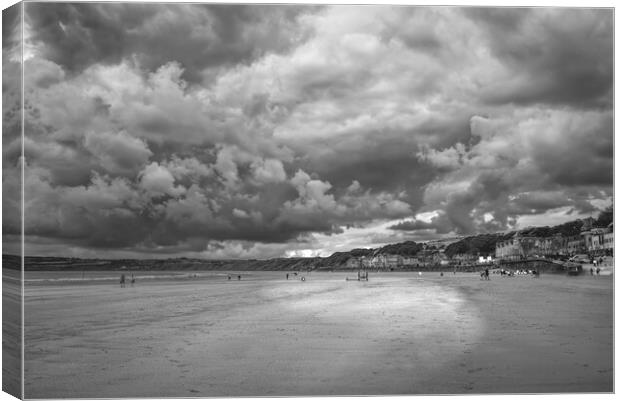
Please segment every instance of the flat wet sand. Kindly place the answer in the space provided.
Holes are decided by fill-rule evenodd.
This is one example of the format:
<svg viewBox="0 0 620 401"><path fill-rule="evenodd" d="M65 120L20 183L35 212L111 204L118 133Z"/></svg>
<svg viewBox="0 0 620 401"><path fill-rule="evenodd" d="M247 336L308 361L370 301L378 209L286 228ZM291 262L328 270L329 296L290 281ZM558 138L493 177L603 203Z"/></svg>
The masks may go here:
<svg viewBox="0 0 620 401"><path fill-rule="evenodd" d="M117 283L66 284L58 282L25 286L25 398L286 396L335 395L609 392L613 390L613 278L541 275L541 279L491 276L491 281L481 281L476 274L453 274L371 273L369 282L345 281L352 273L309 273L303 282L293 275L288 282L283 272L245 272L241 281L215 276L193 280L181 279L139 280L135 287L119 288Z"/></svg>
<svg viewBox="0 0 620 401"><path fill-rule="evenodd" d="M22 339L21 335L22 323L21 298L22 300L21 285L21 271L12 269L2 268L2 289L2 390L16 397L21 396L22 360Z"/></svg>

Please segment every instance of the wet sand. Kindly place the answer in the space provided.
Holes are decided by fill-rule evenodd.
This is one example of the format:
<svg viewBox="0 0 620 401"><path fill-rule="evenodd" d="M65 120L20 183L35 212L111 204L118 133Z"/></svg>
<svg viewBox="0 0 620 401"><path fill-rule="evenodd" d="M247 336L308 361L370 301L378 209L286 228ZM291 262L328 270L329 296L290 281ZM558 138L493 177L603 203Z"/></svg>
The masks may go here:
<svg viewBox="0 0 620 401"><path fill-rule="evenodd" d="M18 398L21 393L21 385L22 369L21 364L22 356L21 352L22 346L21 330L22 326L21 321L21 271L12 269L2 268L2 356L2 390Z"/></svg>
<svg viewBox="0 0 620 401"><path fill-rule="evenodd" d="M242 281L227 280L225 276L188 280L171 279L138 281L135 287L120 288L112 283L83 285L56 283L26 285L25 368L25 397L30 398L283 396L309 395L452 394L576 392L611 392L613 388L613 277L573 277L543 275L539 278L491 276L491 281L481 281L476 274L440 274L371 273L369 282L345 281L346 273L311 273L303 283L297 276L287 281L283 272L244 273Z"/></svg>

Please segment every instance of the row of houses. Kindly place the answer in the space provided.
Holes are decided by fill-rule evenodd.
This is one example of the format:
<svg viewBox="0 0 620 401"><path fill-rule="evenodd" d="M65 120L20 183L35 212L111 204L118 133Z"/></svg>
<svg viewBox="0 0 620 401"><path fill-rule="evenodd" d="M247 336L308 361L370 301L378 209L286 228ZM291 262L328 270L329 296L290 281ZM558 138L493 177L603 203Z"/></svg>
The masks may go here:
<svg viewBox="0 0 620 401"><path fill-rule="evenodd" d="M587 254L593 257L608 255L613 255L614 242L613 223L603 228L593 228L591 219L586 220L579 235L565 237L559 234L549 237L540 237L525 235L519 232L515 233L511 238L495 243L495 255L464 253L455 254L450 258L444 252L446 245L451 242L441 243L425 243L423 249L414 256L407 256L392 254L387 254L376 252L365 256L351 257L346 261L346 267L351 268L380 269L393 269L435 266L460 266L485 265L504 260L520 260L535 257L556 257L563 256L568 257L579 254Z"/></svg>
<svg viewBox="0 0 620 401"><path fill-rule="evenodd" d="M579 254L586 254L593 256L613 255L614 240L613 227L613 222L608 227L602 228L593 228L589 225L584 225L580 235L565 237L558 234L551 237L538 237L522 235L518 232L508 239L503 241L498 241L496 245L495 257L499 260L519 260L536 257L571 256Z"/></svg>
<svg viewBox="0 0 620 401"><path fill-rule="evenodd" d="M515 233L511 238L496 243L494 255L465 253L455 254L450 258L444 252L445 246L431 246L427 243L424 248L414 256L407 256L392 254L385 254L377 252L369 255L349 258L346 263L346 267L351 268L382 269L392 269L437 266L460 266L485 265L508 260L521 260L534 257L568 257L580 254L586 254L592 257L608 255L613 255L614 242L613 223L606 227L593 228L590 221L582 227L582 232L578 235L565 237L559 234L549 237L540 237L525 235L519 232Z"/></svg>

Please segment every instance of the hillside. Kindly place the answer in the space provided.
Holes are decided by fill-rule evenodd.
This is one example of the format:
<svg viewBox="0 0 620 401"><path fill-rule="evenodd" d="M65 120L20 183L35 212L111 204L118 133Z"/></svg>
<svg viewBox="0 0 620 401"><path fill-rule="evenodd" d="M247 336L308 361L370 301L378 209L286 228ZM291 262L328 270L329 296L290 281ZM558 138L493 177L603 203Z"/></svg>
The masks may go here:
<svg viewBox="0 0 620 401"><path fill-rule="evenodd" d="M408 241L400 243L387 245L379 249L377 253L382 254L391 254L409 257L417 255L417 253L423 249L423 244L412 241Z"/></svg>
<svg viewBox="0 0 620 401"><path fill-rule="evenodd" d="M501 233L489 234L484 234L467 237L461 240L447 246L445 250L445 254L450 257L452 257L457 254L464 254L466 253L474 255L480 254L481 255L489 255L494 254L496 243L512 236L515 232L511 232L506 234Z"/></svg>
<svg viewBox="0 0 620 401"><path fill-rule="evenodd" d="M25 271L81 270L231 270L254 270L291 271L345 269L347 260L353 257L370 257L382 254L399 255L405 257L415 257L426 245L412 241L406 241L401 243L391 244L375 249L358 248L347 252L337 252L327 257L299 258L277 258L265 260L252 259L248 260L218 260L179 258L163 259L89 259L54 257L25 257ZM449 258L457 254L493 255L497 242L512 237L515 231L503 233L480 234L463 238L446 246L445 253ZM558 234L565 237L579 235L584 222L580 219L555 226L532 227L520 231L521 235L543 237L548 237ZM600 213L593 225L603 227L613 221L613 210L611 207ZM4 267L19 270L21 262L19 256L3 255L2 261Z"/></svg>

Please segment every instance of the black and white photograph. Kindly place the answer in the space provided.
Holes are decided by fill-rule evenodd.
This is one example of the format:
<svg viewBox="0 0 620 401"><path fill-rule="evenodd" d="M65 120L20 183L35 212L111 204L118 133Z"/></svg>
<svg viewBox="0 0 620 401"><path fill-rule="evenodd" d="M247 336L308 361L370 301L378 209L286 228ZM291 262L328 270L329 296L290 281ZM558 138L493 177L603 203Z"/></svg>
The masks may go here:
<svg viewBox="0 0 620 401"><path fill-rule="evenodd" d="M610 6L531 6L182 2L82 2L28 1L4 5L2 20L2 391L21 399L307 397L547 394L614 394L614 7Z"/></svg>

